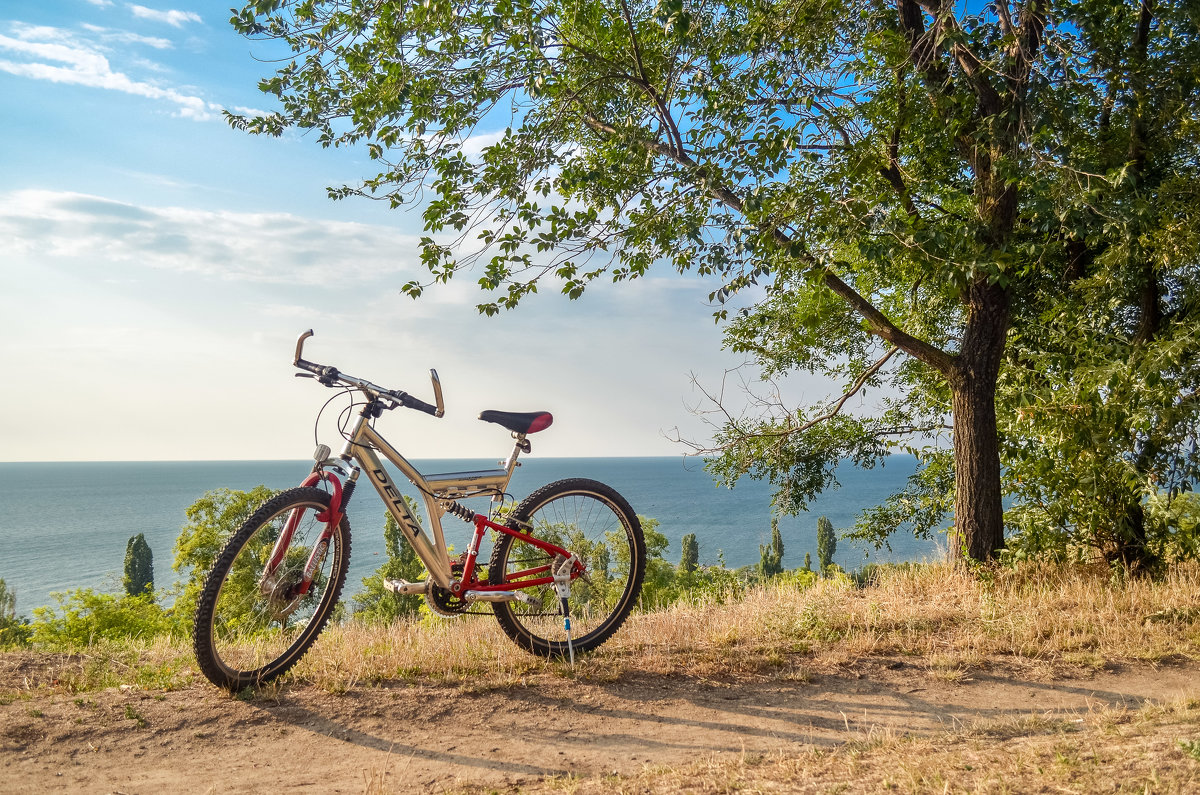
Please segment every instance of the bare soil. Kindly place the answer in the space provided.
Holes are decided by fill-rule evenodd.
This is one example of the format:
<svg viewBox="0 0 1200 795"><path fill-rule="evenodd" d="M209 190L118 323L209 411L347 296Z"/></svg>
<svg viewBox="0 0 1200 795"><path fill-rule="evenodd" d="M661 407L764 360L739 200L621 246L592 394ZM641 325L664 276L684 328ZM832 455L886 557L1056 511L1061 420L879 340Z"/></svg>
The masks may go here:
<svg viewBox="0 0 1200 795"><path fill-rule="evenodd" d="M786 755L858 742L878 731L932 738L965 728L1077 720L1099 709L1140 707L1196 695L1200 686L1200 664L1116 668L1085 676L1044 681L994 660L968 673L941 674L910 659L872 658L817 675L793 671L723 680L641 673L606 683L545 674L494 690L393 681L332 694L306 684L286 684L239 699L202 683L166 692L127 687L72 694L52 685L29 687L38 658L28 655L0 655L0 733L0 792L192 792L535 791L572 786L567 777L594 784L611 774L636 777L646 771L756 755Z"/></svg>

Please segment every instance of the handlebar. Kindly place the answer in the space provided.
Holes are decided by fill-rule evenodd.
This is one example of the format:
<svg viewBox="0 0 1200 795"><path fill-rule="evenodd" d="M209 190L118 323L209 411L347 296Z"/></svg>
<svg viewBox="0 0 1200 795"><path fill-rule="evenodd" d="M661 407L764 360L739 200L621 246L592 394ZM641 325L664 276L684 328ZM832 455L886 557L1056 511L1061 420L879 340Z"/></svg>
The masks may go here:
<svg viewBox="0 0 1200 795"><path fill-rule="evenodd" d="M440 380L435 369L430 371L436 405L432 405L400 390L391 390L341 372L335 366L321 365L302 359L303 348L305 340L314 335L314 330L310 329L302 333L297 339L293 365L312 374L325 386L332 386L336 383L354 387L375 396L390 399L407 408L418 410L439 418L444 416L444 406Z"/></svg>

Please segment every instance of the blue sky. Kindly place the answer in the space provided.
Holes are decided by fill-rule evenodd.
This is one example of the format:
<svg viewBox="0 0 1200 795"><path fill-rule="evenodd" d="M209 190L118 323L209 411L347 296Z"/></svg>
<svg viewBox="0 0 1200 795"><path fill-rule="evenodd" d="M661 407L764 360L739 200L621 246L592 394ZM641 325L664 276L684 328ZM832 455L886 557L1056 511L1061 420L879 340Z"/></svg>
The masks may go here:
<svg viewBox="0 0 1200 795"><path fill-rule="evenodd" d="M448 401L445 420L402 411L385 417L380 428L411 457L500 457L506 449L506 432L475 420L480 409L552 410L557 423L534 440L538 455L675 455L684 450L666 437L678 425L686 436L704 437L704 425L686 409L698 401L689 374L714 389L738 359L720 350L720 333L704 300L713 284L664 272L632 284L596 286L579 301L542 293L514 312L483 319L474 309L478 296L469 276L414 301L399 294L401 284L421 274L414 238L420 234L420 210L391 211L367 200L331 203L324 190L373 173L363 152L323 150L310 135L264 139L232 131L220 111L271 108L256 81L271 72L269 48L235 36L217 4L144 5L113 0L7 0L0 9L0 93L7 109L0 131L0 344L0 460L150 460L304 458L312 451L312 418L330 393L291 376L290 357L297 334L312 326L307 357L427 398L429 367L439 368Z"/></svg>

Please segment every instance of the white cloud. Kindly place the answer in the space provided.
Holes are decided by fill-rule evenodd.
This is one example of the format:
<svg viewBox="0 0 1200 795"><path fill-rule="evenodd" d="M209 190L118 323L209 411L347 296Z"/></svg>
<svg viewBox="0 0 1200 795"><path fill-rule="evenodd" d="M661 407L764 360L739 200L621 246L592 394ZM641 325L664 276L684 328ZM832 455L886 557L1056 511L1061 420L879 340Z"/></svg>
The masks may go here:
<svg viewBox="0 0 1200 795"><path fill-rule="evenodd" d="M470 158L480 156L485 149L501 141L504 136L504 130L474 134L466 138L461 145L461 150L466 157Z"/></svg>
<svg viewBox="0 0 1200 795"><path fill-rule="evenodd" d="M139 44L161 50L172 49L174 45L170 40L159 37L145 36L128 31L123 31L85 23L81 25L83 29L96 34L104 40L122 44Z"/></svg>
<svg viewBox="0 0 1200 795"><path fill-rule="evenodd" d="M90 4L98 7L103 8L111 7L113 4L113 0L85 0Z"/></svg>
<svg viewBox="0 0 1200 795"><path fill-rule="evenodd" d="M259 117L266 117L271 112L264 110L246 106L235 105L228 108L231 112L248 118Z"/></svg>
<svg viewBox="0 0 1200 795"><path fill-rule="evenodd" d="M162 11L135 4L129 4L128 7L135 17L163 23L180 29L188 22L203 23L201 18L196 12L173 10Z"/></svg>
<svg viewBox="0 0 1200 795"><path fill-rule="evenodd" d="M10 59L0 58L0 71L37 80L111 90L169 103L175 106L179 116L200 121L215 118L220 111L220 106L173 88L135 79L120 71L115 70L101 48L94 43L80 39L64 29L15 23L11 27L14 36L0 35L0 53L9 53Z"/></svg>
<svg viewBox="0 0 1200 795"><path fill-rule="evenodd" d="M122 263L200 275L216 280L274 284L289 283L314 286L331 286L388 279L398 283L419 273L417 239L383 226L306 218L286 213L242 213L170 207L146 207L79 193L27 190L0 194L0 237L10 258L20 256L32 261L50 258Z"/></svg>
<svg viewBox="0 0 1200 795"><path fill-rule="evenodd" d="M339 319L339 314L296 304L256 304L255 311L262 315L269 317L290 320L299 320L310 322L315 318L332 321Z"/></svg>
<svg viewBox="0 0 1200 795"><path fill-rule="evenodd" d="M43 387L33 393L20 381L0 384L0 432L7 458L112 459L114 449L128 459L266 457L304 456L312 414L326 395L309 384L291 385L289 359L297 332L313 326L319 333L305 353L364 377L428 396L427 367L438 367L447 388L447 421L406 426L405 452L419 457L474 455L507 445L505 434L472 419L481 408L548 409L557 413L556 431L535 443L540 455L677 454L660 432L678 425L692 438L706 433L684 410L690 370L711 384L729 365L697 281L665 275L622 286L599 283L577 302L568 301L548 286L516 311L485 319L473 309L482 296L470 273L431 289L416 303L399 294L400 283L424 275L415 238L387 226L328 220L285 213L242 213L130 203L82 193L27 190L0 192L0 307L15 332L0 339L0 360ZM50 447L39 428L13 419L33 412L71 418ZM243 421L246 394L279 396L266 417ZM168 407L148 406L144 398L165 391L177 397ZM74 405L78 383L89 385L87 406ZM197 379L197 368L210 365L222 379ZM186 428L177 427L180 413L190 418Z"/></svg>

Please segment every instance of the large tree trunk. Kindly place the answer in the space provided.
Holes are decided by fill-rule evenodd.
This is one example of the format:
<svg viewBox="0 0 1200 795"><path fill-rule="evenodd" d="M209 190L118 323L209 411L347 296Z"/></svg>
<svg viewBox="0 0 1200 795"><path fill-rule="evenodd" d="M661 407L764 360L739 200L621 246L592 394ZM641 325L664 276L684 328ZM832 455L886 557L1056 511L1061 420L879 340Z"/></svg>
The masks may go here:
<svg viewBox="0 0 1200 795"><path fill-rule="evenodd" d="M951 533L949 553L952 562L990 560L1004 545L1001 475L995 404L997 382L1009 321L1009 297L1005 288L978 282L969 288L967 321L961 350L949 379L952 395L953 434L955 465L954 527Z"/></svg>
<svg viewBox="0 0 1200 795"><path fill-rule="evenodd" d="M949 557L952 562L968 560L989 561L1004 545L999 456L995 406L995 380L978 379L953 392L953 425L955 468L954 524L949 541Z"/></svg>
<svg viewBox="0 0 1200 795"><path fill-rule="evenodd" d="M1115 531L1116 548L1110 560L1118 560L1132 571L1139 573L1155 570L1160 562L1157 556L1148 543L1145 508L1140 490L1133 489L1127 493L1123 510L1117 511ZM1149 478L1158 448L1152 440L1145 440L1134 460L1136 471L1142 478Z"/></svg>

